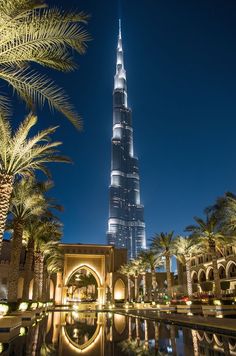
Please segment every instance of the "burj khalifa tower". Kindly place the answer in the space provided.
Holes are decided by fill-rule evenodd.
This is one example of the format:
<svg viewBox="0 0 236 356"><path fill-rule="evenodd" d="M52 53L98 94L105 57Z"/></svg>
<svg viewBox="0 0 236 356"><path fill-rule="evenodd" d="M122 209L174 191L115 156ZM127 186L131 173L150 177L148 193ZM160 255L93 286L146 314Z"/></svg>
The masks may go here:
<svg viewBox="0 0 236 356"><path fill-rule="evenodd" d="M113 105L113 133L111 143L111 182L109 188L109 213L107 237L108 243L120 248L127 248L129 258L136 258L140 251L146 248L146 240L144 216L144 207L141 203L140 198L140 180L138 164L138 159L134 154L133 138L132 115L131 109L128 106L126 72L124 66L124 54L122 45L121 22L119 19L119 29L116 64L116 72L114 78Z"/></svg>

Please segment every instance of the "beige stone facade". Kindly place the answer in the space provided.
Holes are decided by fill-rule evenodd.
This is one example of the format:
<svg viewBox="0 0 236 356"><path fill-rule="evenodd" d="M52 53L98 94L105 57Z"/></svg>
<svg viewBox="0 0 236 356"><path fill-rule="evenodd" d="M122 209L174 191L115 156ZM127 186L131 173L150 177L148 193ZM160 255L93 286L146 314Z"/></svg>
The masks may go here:
<svg viewBox="0 0 236 356"><path fill-rule="evenodd" d="M50 299L55 301L59 305L73 302L73 298L70 297L72 288L69 283L72 277L81 271L86 271L94 276L97 285L96 290L96 302L100 304L104 304L108 301L120 301L127 300L128 296L127 277L119 273L120 267L127 262L127 249L118 249L113 246L108 245L82 244L60 244L64 254L64 267L63 272L51 277L50 284ZM0 259L0 299L7 299L7 285L9 270L11 242L6 240L3 245L2 253ZM27 252L23 250L21 257L20 272L18 282L18 299L21 299L22 295L24 280L24 263ZM163 293L166 289L166 272L158 272L156 275L158 286L158 292ZM151 301L152 283L152 278L151 273L146 273L146 285L147 299ZM143 278L141 274L138 278L138 289L142 292ZM32 299L33 285L33 269L29 293L29 299ZM131 278L131 299L134 299L134 278ZM74 298L75 301L80 299ZM174 282L172 274L172 282Z"/></svg>
<svg viewBox="0 0 236 356"><path fill-rule="evenodd" d="M236 247L232 246L228 246L223 249L222 254L218 252L218 257L217 261L221 282L228 282L228 288L222 292L228 294L236 295ZM213 274L213 269L211 260L211 256L208 254L204 254L193 257L191 261L191 275L193 287L193 291L196 293L204 293L204 282L213 282L214 279ZM186 293L186 275L184 267L179 263L176 265L178 266L179 286L183 288Z"/></svg>

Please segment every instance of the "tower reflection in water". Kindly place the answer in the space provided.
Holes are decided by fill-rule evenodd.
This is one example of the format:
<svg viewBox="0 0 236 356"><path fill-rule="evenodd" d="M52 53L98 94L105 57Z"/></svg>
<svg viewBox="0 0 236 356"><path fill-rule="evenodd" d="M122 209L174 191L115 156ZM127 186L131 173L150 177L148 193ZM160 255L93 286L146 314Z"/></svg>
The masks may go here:
<svg viewBox="0 0 236 356"><path fill-rule="evenodd" d="M35 356L40 355L64 355L68 356L73 355L97 356L150 355L156 355L160 356L169 355L197 356L210 355L236 355L236 339L225 335L219 335L207 332L188 329L177 326L142 319L128 316L110 313L76 312L54 312L45 317L39 323L28 329L28 334L17 338L8 345L4 345L4 355L31 355Z"/></svg>

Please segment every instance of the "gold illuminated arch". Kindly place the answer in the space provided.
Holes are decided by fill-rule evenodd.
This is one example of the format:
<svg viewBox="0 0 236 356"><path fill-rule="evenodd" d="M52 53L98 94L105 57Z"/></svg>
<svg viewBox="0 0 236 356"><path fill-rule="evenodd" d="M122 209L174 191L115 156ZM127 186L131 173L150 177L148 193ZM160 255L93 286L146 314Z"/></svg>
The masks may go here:
<svg viewBox="0 0 236 356"><path fill-rule="evenodd" d="M63 326L62 331L62 335L63 335L65 340L70 347L78 352L83 352L90 348L94 347L95 345L98 341L100 337L102 332L102 328L101 324L98 319L97 323L97 327L94 333L90 339L85 343L83 345L79 345L71 339L67 332L66 327L67 326Z"/></svg>
<svg viewBox="0 0 236 356"><path fill-rule="evenodd" d="M83 269L85 269L91 273L95 277L98 287L102 286L101 285L101 279L97 272L91 267L85 264L83 264L78 266L69 274L69 276L67 278L65 285L67 285L69 281L73 276L75 274L80 270Z"/></svg>

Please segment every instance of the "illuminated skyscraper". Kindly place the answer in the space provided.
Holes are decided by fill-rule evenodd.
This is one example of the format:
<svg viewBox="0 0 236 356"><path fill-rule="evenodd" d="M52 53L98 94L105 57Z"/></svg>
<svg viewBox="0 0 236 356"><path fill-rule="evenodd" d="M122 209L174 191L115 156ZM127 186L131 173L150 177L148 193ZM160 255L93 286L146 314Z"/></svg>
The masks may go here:
<svg viewBox="0 0 236 356"><path fill-rule="evenodd" d="M117 51L116 69L116 73L114 77L113 106L113 127L111 165L111 183L109 187L109 213L107 237L109 244L128 249L128 254L129 258L135 258L141 250L146 248L146 241L144 215L144 208L140 201L140 182L138 164L138 158L134 155L133 144L133 133L131 111L127 103L127 91L126 72L124 66L124 60L122 44L121 23L119 20L119 31Z"/></svg>

